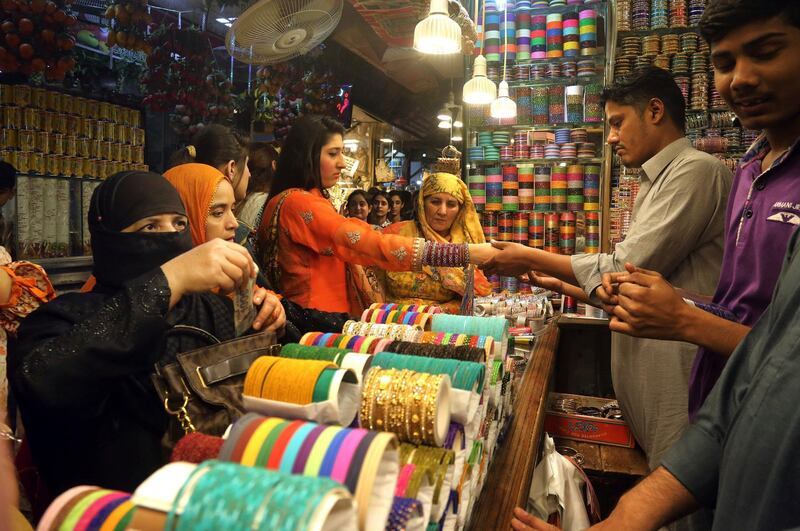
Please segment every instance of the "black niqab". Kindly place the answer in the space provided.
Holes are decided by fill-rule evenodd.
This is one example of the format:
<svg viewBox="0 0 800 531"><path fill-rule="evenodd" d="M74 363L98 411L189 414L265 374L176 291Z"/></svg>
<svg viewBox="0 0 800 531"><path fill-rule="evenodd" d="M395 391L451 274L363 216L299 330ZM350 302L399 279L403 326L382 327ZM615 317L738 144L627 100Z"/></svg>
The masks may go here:
<svg viewBox="0 0 800 531"><path fill-rule="evenodd" d="M192 249L191 231L163 233L124 233L120 231L137 221L150 216L170 213L186 215L185 208L176 189L162 176L153 172L137 171L127 171L115 174L102 183L93 193L88 215L88 219L94 263L93 272L99 286L107 288L118 288L125 282L133 279Z"/></svg>

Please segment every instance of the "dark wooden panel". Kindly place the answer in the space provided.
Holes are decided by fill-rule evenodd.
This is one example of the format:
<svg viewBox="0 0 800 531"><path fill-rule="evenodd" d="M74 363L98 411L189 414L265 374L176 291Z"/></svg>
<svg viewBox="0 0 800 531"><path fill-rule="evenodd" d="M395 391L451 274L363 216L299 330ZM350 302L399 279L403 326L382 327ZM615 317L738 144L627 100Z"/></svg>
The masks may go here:
<svg viewBox="0 0 800 531"><path fill-rule="evenodd" d="M532 476L538 457L540 444L542 439L547 395L552 375L559 334L558 326L552 323L538 339L523 376L516 400L513 423L494 457L481 495L477 501L469 527L472 530L509 530L514 507L526 505Z"/></svg>

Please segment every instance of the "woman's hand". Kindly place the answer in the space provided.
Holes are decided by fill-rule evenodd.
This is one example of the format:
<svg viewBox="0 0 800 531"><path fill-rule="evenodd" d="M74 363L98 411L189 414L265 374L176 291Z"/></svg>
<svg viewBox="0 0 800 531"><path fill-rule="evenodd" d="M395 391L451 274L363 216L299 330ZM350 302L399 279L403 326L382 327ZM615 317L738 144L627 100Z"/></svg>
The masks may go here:
<svg viewBox="0 0 800 531"><path fill-rule="evenodd" d="M485 243L481 244L469 244L470 263L481 266L492 258L498 251L492 247L491 243Z"/></svg>
<svg viewBox="0 0 800 531"><path fill-rule="evenodd" d="M257 268L247 250L240 245L220 239L214 239L174 258L161 266L172 292L170 303L170 308L184 295L190 293L201 293L218 289L223 293L231 292L256 274Z"/></svg>
<svg viewBox="0 0 800 531"><path fill-rule="evenodd" d="M286 316L285 311L278 297L273 293L261 287L257 287L254 291L253 304L261 307L252 325L253 329L259 331L263 329L266 332L274 332L279 335L286 323Z"/></svg>

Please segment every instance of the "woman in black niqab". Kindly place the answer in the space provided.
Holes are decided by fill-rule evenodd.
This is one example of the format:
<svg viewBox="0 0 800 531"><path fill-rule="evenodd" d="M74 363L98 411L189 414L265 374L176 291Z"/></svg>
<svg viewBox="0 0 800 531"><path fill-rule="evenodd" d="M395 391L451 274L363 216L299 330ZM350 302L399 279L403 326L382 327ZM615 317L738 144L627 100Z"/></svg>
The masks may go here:
<svg viewBox="0 0 800 531"><path fill-rule="evenodd" d="M109 178L95 190L88 213L96 284L90 293L65 293L24 319L16 341L9 349L9 379L22 416L33 457L48 488L54 496L72 486L86 484L132 492L148 475L166 462L160 442L167 427L167 416L149 379L155 364L172 361L174 354L204 345L191 336L172 336L165 340L164 333L176 323L200 327L222 340L234 338L233 309L229 298L211 293L187 294L170 308L171 285L160 266L193 249L187 224L183 230L168 232L123 232L142 219L167 214L186 217L178 192L160 175L148 172L121 172Z"/></svg>

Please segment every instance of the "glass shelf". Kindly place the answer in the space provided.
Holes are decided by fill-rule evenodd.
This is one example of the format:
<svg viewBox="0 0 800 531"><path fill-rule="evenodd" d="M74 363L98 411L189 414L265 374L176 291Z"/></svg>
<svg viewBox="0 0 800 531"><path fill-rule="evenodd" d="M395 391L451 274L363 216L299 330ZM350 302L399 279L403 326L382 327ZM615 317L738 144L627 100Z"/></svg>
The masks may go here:
<svg viewBox="0 0 800 531"><path fill-rule="evenodd" d="M602 122L584 123L560 123L544 125L516 124L505 124L501 125L495 124L477 124L470 122L470 128L476 130L506 130L511 129L518 130L551 131L557 129L586 129L588 133L603 134L604 130Z"/></svg>
<svg viewBox="0 0 800 531"><path fill-rule="evenodd" d="M522 159L503 159L494 161L490 160L480 160L474 159L469 161L470 164L474 164L478 166L486 166L510 164L517 164L534 163L541 164L552 163L559 164L563 163L580 164L602 164L604 158L560 158L556 159L536 158L526 158Z"/></svg>
<svg viewBox="0 0 800 531"><path fill-rule="evenodd" d="M642 37L653 36L657 35L659 36L671 34L677 34L681 35L687 33L695 33L699 35L699 30L695 27L688 27L686 28L669 28L663 29L641 30L636 30L618 31L617 36L618 36L618 40L627 37L637 36Z"/></svg>
<svg viewBox="0 0 800 531"><path fill-rule="evenodd" d="M561 78L538 80L533 81L531 80L524 81L510 80L507 79L509 86L513 88L525 88L540 87L559 86L582 85L595 84L602 83L602 75L598 74L590 76L586 76L565 78Z"/></svg>

